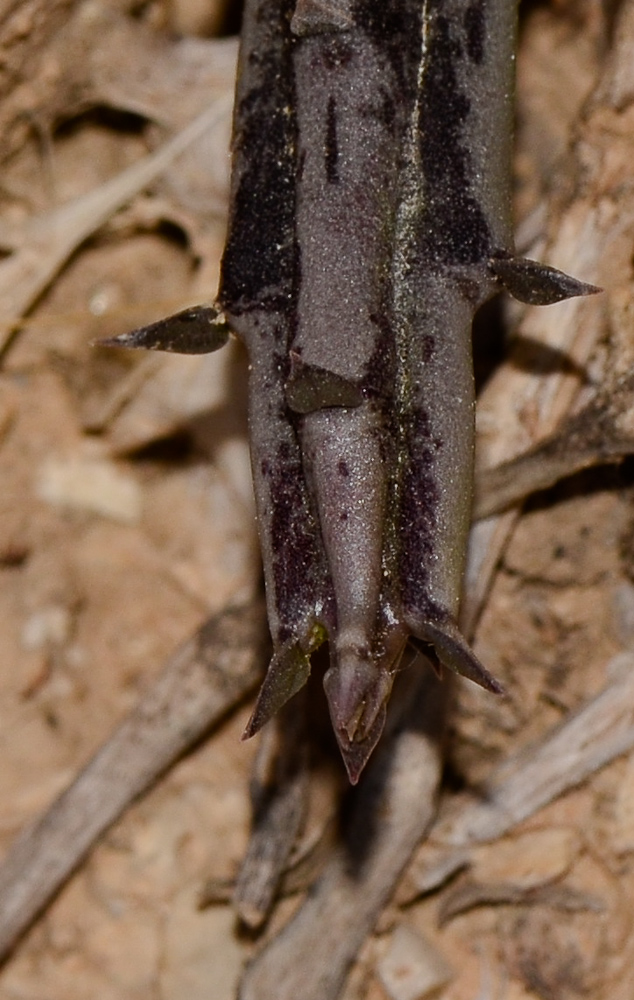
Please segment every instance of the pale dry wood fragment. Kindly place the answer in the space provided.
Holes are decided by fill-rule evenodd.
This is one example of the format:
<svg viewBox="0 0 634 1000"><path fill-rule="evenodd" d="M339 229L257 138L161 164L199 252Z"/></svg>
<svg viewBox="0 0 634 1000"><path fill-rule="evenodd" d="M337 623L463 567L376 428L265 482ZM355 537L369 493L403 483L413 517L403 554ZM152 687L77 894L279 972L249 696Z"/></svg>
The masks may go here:
<svg viewBox="0 0 634 1000"><path fill-rule="evenodd" d="M361 946L388 900L402 871L433 819L442 763L440 734L448 685L440 683L430 670L418 664L399 678L404 683L393 698L392 708L399 710L400 719L393 718L394 730L378 746L358 787L352 791L342 837L324 871L295 917L247 969L240 988L240 1000L260 1000L274 996L278 1000L334 1000L339 995L349 970Z"/></svg>
<svg viewBox="0 0 634 1000"><path fill-rule="evenodd" d="M95 842L133 800L148 789L161 774L194 745L260 681L269 651L263 602L259 599L215 615L169 659L163 671L134 709L55 803L17 838L0 870L0 959L5 958L15 943L85 857Z"/></svg>
<svg viewBox="0 0 634 1000"><path fill-rule="evenodd" d="M547 906L552 909L570 913L588 910L600 913L604 908L603 902L596 896L564 885L553 885L539 886L529 889L510 883L482 884L467 878L443 897L438 912L438 921L441 926L459 915L477 907L497 905Z"/></svg>
<svg viewBox="0 0 634 1000"><path fill-rule="evenodd" d="M478 468L497 466L515 457L551 432L570 410L579 392L579 380L567 371L547 375L535 371L530 373L514 367L512 357L493 377L478 404L479 450ZM603 332L596 303L583 297L541 309L537 317L534 310L528 312L522 328L530 339L535 339L571 358L579 371L583 371ZM463 605L461 611L463 625L468 635L474 628L489 591L492 579L517 520L518 512L513 512L482 520L474 525L470 536ZM574 202L570 207L551 250L552 258L568 272L580 275L586 280L600 280L600 263L610 239L609 227L593 205Z"/></svg>
<svg viewBox="0 0 634 1000"><path fill-rule="evenodd" d="M309 777L306 735L305 688L282 709L263 733L251 781L251 796L253 808L253 822L247 851L241 865L233 896L233 906L240 919L251 928L259 928L270 913L305 817Z"/></svg>
<svg viewBox="0 0 634 1000"><path fill-rule="evenodd" d="M416 894L432 892L452 874L469 863L470 849L475 845L496 840L560 796L581 784L597 771L618 757L634 750L634 656L628 653L619 656L606 670L614 679L598 694L552 730L536 745L525 747L497 768L479 790L478 797L454 801L439 819L430 836L430 843L435 849L433 855L422 851L408 872L407 883L398 899L402 902Z"/></svg>
<svg viewBox="0 0 634 1000"><path fill-rule="evenodd" d="M14 247L14 253L0 263L0 295L5 316L12 317L0 326L0 351L5 349L19 319L34 303L78 246L105 223L112 215L165 171L177 157L227 113L228 99L223 98L214 102L199 116L159 149L91 192L57 209L34 218L18 230L0 232L0 241L4 247Z"/></svg>
<svg viewBox="0 0 634 1000"><path fill-rule="evenodd" d="M634 451L634 421L632 417L634 398L634 377L628 374L613 384L605 386L578 412L566 418L553 434L518 458L489 469L481 470L476 480L476 492L474 515L476 519L489 517L521 502L534 491L548 489L561 479L596 464L620 460Z"/></svg>
<svg viewBox="0 0 634 1000"><path fill-rule="evenodd" d="M328 817L317 831L309 838L308 843L295 844L293 852L274 887L277 898L282 898L308 891L326 865L337 839L337 816L333 814ZM210 877L204 884L199 895L199 908L220 904L234 901L235 879ZM264 863L269 864L266 858Z"/></svg>
<svg viewBox="0 0 634 1000"><path fill-rule="evenodd" d="M495 769L484 785L478 800L461 810L455 818L441 822L434 832L434 837L457 847L496 839L561 795L581 783L616 757L628 752L634 747L634 656L622 654L619 676L599 694L552 731L536 746L525 748Z"/></svg>

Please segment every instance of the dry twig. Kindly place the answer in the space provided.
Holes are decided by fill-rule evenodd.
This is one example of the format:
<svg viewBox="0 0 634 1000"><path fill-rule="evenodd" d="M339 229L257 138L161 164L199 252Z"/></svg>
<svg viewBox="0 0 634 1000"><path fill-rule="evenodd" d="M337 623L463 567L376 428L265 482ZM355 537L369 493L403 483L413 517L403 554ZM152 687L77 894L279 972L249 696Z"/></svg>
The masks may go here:
<svg viewBox="0 0 634 1000"><path fill-rule="evenodd" d="M105 223L112 215L165 171L178 156L228 112L228 101L218 100L155 153L149 155L97 189L60 208L33 219L17 232L0 232L0 241L6 247L11 246L15 252L0 264L0 290L7 315L11 317L24 316L78 246ZM13 322L5 325L5 338L0 348L5 353L17 324Z"/></svg>
<svg viewBox="0 0 634 1000"><path fill-rule="evenodd" d="M360 948L392 894L394 885L434 817L436 795L442 768L441 740L447 687L418 661L407 676L402 674L397 713L392 716L392 731L379 747L357 789L351 795L350 809L339 844L311 893L290 924L264 950L247 969L240 990L240 1000L259 1000L273 996L278 1000L334 1000L339 994L348 972Z"/></svg>
<svg viewBox="0 0 634 1000"><path fill-rule="evenodd" d="M159 776L210 731L260 680L268 653L263 603L259 599L241 607L227 610L212 618L170 658L163 671L140 702L57 801L16 840L0 870L0 959L5 958L15 943L85 857L101 834L117 819L129 804L149 789Z"/></svg>

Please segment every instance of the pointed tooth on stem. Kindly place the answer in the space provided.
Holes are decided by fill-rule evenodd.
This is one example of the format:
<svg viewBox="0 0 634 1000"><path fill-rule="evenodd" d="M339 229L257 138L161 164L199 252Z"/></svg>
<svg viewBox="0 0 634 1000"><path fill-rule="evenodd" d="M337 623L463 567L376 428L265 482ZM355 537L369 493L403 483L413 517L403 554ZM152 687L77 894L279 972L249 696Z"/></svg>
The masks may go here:
<svg viewBox="0 0 634 1000"><path fill-rule="evenodd" d="M380 737L385 723L386 707L393 682L393 675L373 661L367 652L360 649L348 648L344 653L335 653L334 662L324 677L324 687L328 701L333 727L351 782L355 783Z"/></svg>

